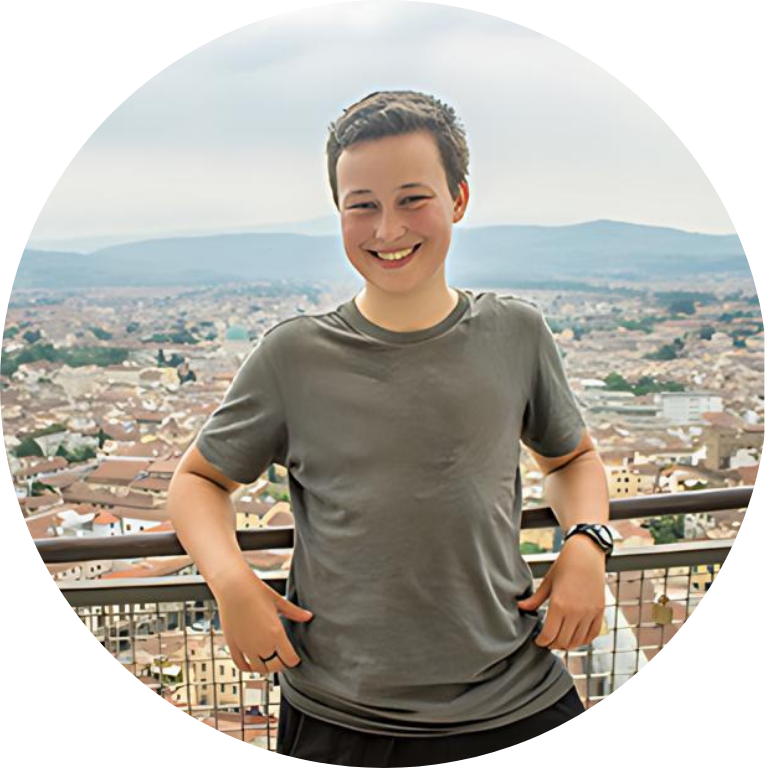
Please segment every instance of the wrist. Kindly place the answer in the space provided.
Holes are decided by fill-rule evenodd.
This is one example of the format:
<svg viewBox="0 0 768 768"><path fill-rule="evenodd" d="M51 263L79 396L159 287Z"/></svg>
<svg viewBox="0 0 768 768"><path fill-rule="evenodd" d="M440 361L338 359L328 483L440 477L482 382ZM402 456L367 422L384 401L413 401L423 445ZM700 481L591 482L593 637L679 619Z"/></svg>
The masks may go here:
<svg viewBox="0 0 768 768"><path fill-rule="evenodd" d="M207 577L206 580L211 591L217 601L239 587L259 579L245 560L241 558L218 569Z"/></svg>
<svg viewBox="0 0 768 768"><path fill-rule="evenodd" d="M604 523L578 523L569 527L564 533L564 543L573 538L589 538L594 544L603 554L607 558L613 553L613 535L608 525Z"/></svg>
<svg viewBox="0 0 768 768"><path fill-rule="evenodd" d="M595 557L599 559L604 563L606 560L606 552L590 537L583 534L576 534L570 536L562 545L561 552L567 548L581 550L586 553L592 553Z"/></svg>

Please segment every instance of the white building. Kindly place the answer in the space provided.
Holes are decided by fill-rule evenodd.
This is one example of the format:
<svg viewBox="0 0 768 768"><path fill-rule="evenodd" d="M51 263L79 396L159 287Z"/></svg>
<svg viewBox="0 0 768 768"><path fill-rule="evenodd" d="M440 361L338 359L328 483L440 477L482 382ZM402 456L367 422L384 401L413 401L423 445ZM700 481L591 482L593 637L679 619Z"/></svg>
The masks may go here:
<svg viewBox="0 0 768 768"><path fill-rule="evenodd" d="M663 392L658 396L661 402L663 416L673 424L703 423L702 415L705 412L723 412L722 396L707 392Z"/></svg>

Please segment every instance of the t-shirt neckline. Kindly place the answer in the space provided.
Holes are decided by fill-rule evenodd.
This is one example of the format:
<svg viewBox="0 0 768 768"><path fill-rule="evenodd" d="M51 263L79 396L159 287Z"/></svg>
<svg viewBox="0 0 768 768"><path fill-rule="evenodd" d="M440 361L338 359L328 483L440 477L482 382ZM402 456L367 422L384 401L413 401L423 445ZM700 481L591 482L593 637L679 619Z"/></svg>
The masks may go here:
<svg viewBox="0 0 768 768"><path fill-rule="evenodd" d="M416 342L427 340L442 334L449 330L460 321L469 305L469 298L466 292L456 287L459 298L455 306L448 315L435 325L422 329L411 331L395 331L375 324L366 318L360 311L353 298L340 305L339 309L343 317L357 330L368 335L387 342L400 344Z"/></svg>

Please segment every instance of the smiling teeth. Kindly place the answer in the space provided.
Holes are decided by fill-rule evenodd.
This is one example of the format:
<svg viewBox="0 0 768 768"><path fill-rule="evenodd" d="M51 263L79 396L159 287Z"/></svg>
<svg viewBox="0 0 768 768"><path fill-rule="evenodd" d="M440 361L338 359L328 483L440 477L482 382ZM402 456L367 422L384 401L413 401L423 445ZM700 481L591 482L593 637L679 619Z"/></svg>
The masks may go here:
<svg viewBox="0 0 768 768"><path fill-rule="evenodd" d="M385 260L399 260L404 258L412 253L415 247L407 249L393 252L385 254L377 251L377 256Z"/></svg>

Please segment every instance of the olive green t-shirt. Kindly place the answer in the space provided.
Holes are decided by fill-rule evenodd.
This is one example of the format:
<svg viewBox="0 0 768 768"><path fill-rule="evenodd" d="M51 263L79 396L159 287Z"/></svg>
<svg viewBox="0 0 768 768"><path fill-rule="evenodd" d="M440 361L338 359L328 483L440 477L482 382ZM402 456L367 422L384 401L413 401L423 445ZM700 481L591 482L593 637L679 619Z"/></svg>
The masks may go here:
<svg viewBox="0 0 768 768"><path fill-rule="evenodd" d="M287 468L296 539L285 597L315 614L307 624L280 618L302 663L278 674L283 693L294 707L318 719L375 734L402 736L450 735L500 727L549 707L571 688L574 681L560 657L534 643L530 635L546 612L521 612L515 601L532 594L533 576L519 549L521 511L520 440L543 456L561 456L577 447L585 424L568 384L556 342L538 307L516 296L460 289L457 306L437 325L418 331L396 332L369 322L351 300L326 313L293 317L271 327L243 363L221 404L210 416L197 438L198 449L216 468L235 481L252 483L274 462Z"/></svg>

